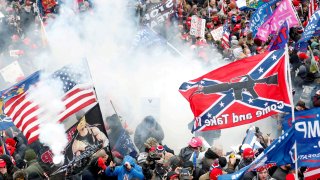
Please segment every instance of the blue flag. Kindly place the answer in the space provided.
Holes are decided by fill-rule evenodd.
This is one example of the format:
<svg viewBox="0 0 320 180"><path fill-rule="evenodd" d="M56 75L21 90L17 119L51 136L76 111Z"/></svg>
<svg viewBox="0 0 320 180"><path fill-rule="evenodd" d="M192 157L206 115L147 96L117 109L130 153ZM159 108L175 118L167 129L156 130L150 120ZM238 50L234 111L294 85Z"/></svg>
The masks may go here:
<svg viewBox="0 0 320 180"><path fill-rule="evenodd" d="M303 52L307 52L308 48L308 42L299 42L301 43L296 43L294 48L299 51Z"/></svg>
<svg viewBox="0 0 320 180"><path fill-rule="evenodd" d="M320 108L315 108L308 110L295 112L295 120L293 123L291 120L291 116L289 115L285 117L285 121L288 127L293 126L295 131L295 140L297 144L297 150L298 166L300 167L304 166L311 167L320 167L320 150L319 152L320 144L320 122L319 118L320 114Z"/></svg>
<svg viewBox="0 0 320 180"><path fill-rule="evenodd" d="M282 124L284 130L293 127L294 127L295 131L295 139L297 144L297 148L298 166L300 167L304 166L311 167L320 167L320 155L319 150L320 146L319 141L320 143L320 137L319 116L320 108L313 108L313 109L302 111L295 112L295 122L292 121L292 115L290 114L284 117L284 120Z"/></svg>
<svg viewBox="0 0 320 180"><path fill-rule="evenodd" d="M271 164L279 166L281 165L288 164L292 164L293 162L293 158L290 154L291 149L294 145L294 130L292 127L277 139L273 141L271 145L266 148L253 162L249 165L232 174L230 174L218 176L218 180L233 180L240 179L248 172L253 171L262 166Z"/></svg>
<svg viewBox="0 0 320 180"><path fill-rule="evenodd" d="M280 0L270 0L270 1L263 4L259 7L256 10L252 15L250 21L250 30L252 33L253 37L255 37L259 27L272 15L272 10L271 6L272 6Z"/></svg>
<svg viewBox="0 0 320 180"><path fill-rule="evenodd" d="M11 118L8 117L2 114L0 116L0 131L6 130L7 129L13 126L14 126L14 124L11 119Z"/></svg>
<svg viewBox="0 0 320 180"><path fill-rule="evenodd" d="M270 51L276 50L280 49L285 48L286 45L289 39L289 27L287 21L285 21L281 26L278 32L278 35L275 35L271 41L270 43L269 50Z"/></svg>
<svg viewBox="0 0 320 180"><path fill-rule="evenodd" d="M158 34L145 25L136 35L133 41L132 49L141 48L148 48L150 47L154 48L155 46L158 47L164 47L166 44L166 40Z"/></svg>
<svg viewBox="0 0 320 180"><path fill-rule="evenodd" d="M301 38L300 39L297 43L307 42L311 37L318 36L320 35L320 10L317 10L312 16L309 21L303 33Z"/></svg>
<svg viewBox="0 0 320 180"><path fill-rule="evenodd" d="M122 132L121 132L119 137L114 146L113 148L112 146L112 151L118 151L121 155L125 156L126 155L130 155L132 157L137 158L138 156L138 152L137 152L135 147L130 137L124 128L123 130L122 128Z"/></svg>

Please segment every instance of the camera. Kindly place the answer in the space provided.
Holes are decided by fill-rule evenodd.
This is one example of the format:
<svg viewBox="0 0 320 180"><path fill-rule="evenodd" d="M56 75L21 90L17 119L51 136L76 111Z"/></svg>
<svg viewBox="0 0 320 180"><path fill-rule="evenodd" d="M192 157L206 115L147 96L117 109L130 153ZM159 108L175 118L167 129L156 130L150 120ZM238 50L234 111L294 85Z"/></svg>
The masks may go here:
<svg viewBox="0 0 320 180"><path fill-rule="evenodd" d="M153 161L160 160L161 158L161 154L156 153L152 152L151 154L150 152L147 158L147 161L150 161L148 162Z"/></svg>
<svg viewBox="0 0 320 180"><path fill-rule="evenodd" d="M180 179L190 179L192 176L188 168L182 168L179 173Z"/></svg>

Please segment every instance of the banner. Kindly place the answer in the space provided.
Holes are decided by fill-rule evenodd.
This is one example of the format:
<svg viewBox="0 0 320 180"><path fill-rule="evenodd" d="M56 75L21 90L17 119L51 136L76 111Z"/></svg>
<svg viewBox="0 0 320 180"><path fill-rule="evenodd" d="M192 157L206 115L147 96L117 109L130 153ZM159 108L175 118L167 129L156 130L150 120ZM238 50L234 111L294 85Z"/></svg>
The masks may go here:
<svg viewBox="0 0 320 180"><path fill-rule="evenodd" d="M147 11L145 14L143 22L149 27L152 28L156 26L165 22L170 16L172 14L175 12L174 9L174 5L175 1L173 0L165 0L160 3L149 9L147 9Z"/></svg>
<svg viewBox="0 0 320 180"><path fill-rule="evenodd" d="M69 143L67 145L65 149L65 154L64 166L70 163L77 157L81 157L82 154L86 152L84 151L89 148L100 144L104 147L108 146L108 141L99 104L98 103L93 107L80 119L71 127L66 131L67 138ZM49 165L53 164L53 155L51 151L48 147L43 147L42 151L40 155L41 161Z"/></svg>
<svg viewBox="0 0 320 180"><path fill-rule="evenodd" d="M136 52L135 50L139 49L140 48L144 50L147 48L158 49L156 50L161 49L166 47L166 45L167 41L165 39L155 32L148 27L144 26L141 30L138 31L133 40L132 47L131 45L131 50L132 52Z"/></svg>
<svg viewBox="0 0 320 180"><path fill-rule="evenodd" d="M244 10L250 9L255 10L255 8L256 8L263 4L263 1L259 0L238 0L236 1L237 7L242 11L246 11Z"/></svg>
<svg viewBox="0 0 320 180"><path fill-rule="evenodd" d="M18 62L16 60L0 70L0 72L3 78L6 82L13 83L17 83L18 79L24 77L24 74Z"/></svg>
<svg viewBox="0 0 320 180"><path fill-rule="evenodd" d="M297 148L298 166L300 167L304 166L311 167L320 167L320 125L319 114L320 108L313 108L313 109L302 111L295 112L295 122L292 121L292 115L290 114L284 117L283 128L286 129L294 127L295 133L294 137L297 144Z"/></svg>
<svg viewBox="0 0 320 180"><path fill-rule="evenodd" d="M205 28L206 20L198 17L195 15L193 15L191 20L190 35L192 35L196 37L199 37L204 38L205 32Z"/></svg>
<svg viewBox="0 0 320 180"><path fill-rule="evenodd" d="M287 67L286 62L288 58L288 53L284 50L278 50L242 59L241 61L236 61L214 70L196 79L186 82L181 85L179 90L182 95L189 101L191 109L194 115L194 130L200 130L202 131L228 128L250 123L270 116L279 112L291 112L291 107L289 99L290 92L288 91L287 76Z"/></svg>
<svg viewBox="0 0 320 180"><path fill-rule="evenodd" d="M320 10L318 10L311 16L311 20L310 18L307 25L305 28L301 38L300 39L297 43L307 42L311 37L318 36L320 35Z"/></svg>
<svg viewBox="0 0 320 180"><path fill-rule="evenodd" d="M0 114L0 131L6 130L7 129L13 126L14 126L14 124L11 119L11 118L4 116L6 115Z"/></svg>
<svg viewBox="0 0 320 180"><path fill-rule="evenodd" d="M295 113L297 117L301 117L302 115L302 118L296 119L294 123L295 135L295 139L297 144L298 162L298 166L300 167L304 166L309 167L319 167L320 165L320 123L319 112L320 108L315 108L317 109L306 110L308 111L302 111Z"/></svg>
<svg viewBox="0 0 320 180"><path fill-rule="evenodd" d="M272 0L270 1L265 3L258 7L254 13L252 15L250 21L250 30L252 33L253 37L255 37L259 27L272 15L272 10L271 6L272 6L277 2L280 0Z"/></svg>
<svg viewBox="0 0 320 180"><path fill-rule="evenodd" d="M290 152L291 152L293 145L294 147L294 142L293 135L294 137L294 132L293 128L291 128L282 135L277 139L276 139L249 165L232 174L222 175L218 176L218 180L232 180L241 179L245 173L256 170L258 168L264 166L279 166L287 164L292 164L293 162L293 157Z"/></svg>
<svg viewBox="0 0 320 180"><path fill-rule="evenodd" d="M270 34L278 32L282 24L286 21L288 22L289 28L299 25L299 22L296 15L291 3L289 0L283 0L276 9L269 19L259 27L256 36L263 41L267 41Z"/></svg>
<svg viewBox="0 0 320 180"><path fill-rule="evenodd" d="M218 28L211 31L211 34L214 40L216 41L220 41L223 36L222 37L223 33L223 26L222 26L218 27Z"/></svg>

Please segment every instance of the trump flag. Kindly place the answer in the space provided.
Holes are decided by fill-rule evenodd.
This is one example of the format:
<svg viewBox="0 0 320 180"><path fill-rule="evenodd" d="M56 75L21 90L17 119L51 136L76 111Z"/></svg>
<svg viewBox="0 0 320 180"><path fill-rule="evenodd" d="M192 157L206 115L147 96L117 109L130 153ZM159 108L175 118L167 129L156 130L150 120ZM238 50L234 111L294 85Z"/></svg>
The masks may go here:
<svg viewBox="0 0 320 180"><path fill-rule="evenodd" d="M273 51L239 60L214 70L196 79L186 82L181 85L179 90L182 95L189 101L191 109L194 115L194 124L193 131L201 131L223 129L250 123L267 117L280 112L291 112L291 104L289 98L289 91L287 79L287 72L288 54L286 50L282 49L281 50Z"/></svg>

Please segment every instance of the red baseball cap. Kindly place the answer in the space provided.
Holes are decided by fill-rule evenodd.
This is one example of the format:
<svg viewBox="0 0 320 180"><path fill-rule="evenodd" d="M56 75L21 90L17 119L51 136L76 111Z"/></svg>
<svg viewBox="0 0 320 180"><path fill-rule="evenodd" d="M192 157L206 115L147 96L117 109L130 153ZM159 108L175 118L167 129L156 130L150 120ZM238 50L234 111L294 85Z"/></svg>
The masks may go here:
<svg viewBox="0 0 320 180"><path fill-rule="evenodd" d="M0 168L2 168L6 167L6 162L2 159L0 159Z"/></svg>

